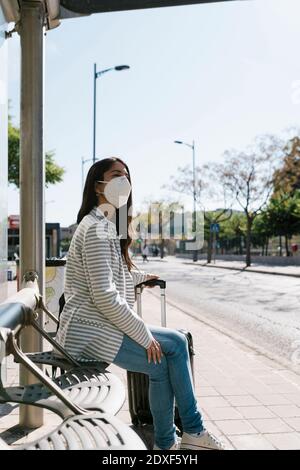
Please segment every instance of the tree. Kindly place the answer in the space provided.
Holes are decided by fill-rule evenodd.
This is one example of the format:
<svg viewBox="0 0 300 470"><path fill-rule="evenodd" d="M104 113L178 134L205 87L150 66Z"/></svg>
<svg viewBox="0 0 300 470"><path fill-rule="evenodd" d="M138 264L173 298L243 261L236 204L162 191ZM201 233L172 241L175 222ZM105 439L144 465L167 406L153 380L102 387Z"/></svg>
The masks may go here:
<svg viewBox="0 0 300 470"><path fill-rule="evenodd" d="M178 236L178 219L177 224L175 228L174 214L181 214L181 205L177 202L165 200L156 200L150 203L148 201L144 201L142 211L137 214L134 218L132 226L132 231L135 239L153 241L159 245L160 253L160 257L164 258L165 247L167 247L168 251L172 250L176 243L173 241L174 235ZM134 247L137 243L132 243ZM181 226L180 228L180 235L181 233ZM176 229L176 233L174 234L175 229Z"/></svg>
<svg viewBox="0 0 300 470"><path fill-rule="evenodd" d="M289 241L293 235L300 233L300 191L298 190L293 193L293 196L289 197L284 193L278 194L272 197L268 206L265 212L266 216L266 223L274 236L285 237L285 241L286 255L289 256L291 255L289 248Z"/></svg>
<svg viewBox="0 0 300 470"><path fill-rule="evenodd" d="M185 194L193 196L193 172L188 164L187 166L183 167L178 167L176 176L171 175L170 179L171 183L163 186L163 188ZM199 205L201 199L202 191L208 187L207 182L204 175L207 174L208 165L203 166L195 168L195 187L196 199Z"/></svg>
<svg viewBox="0 0 300 470"><path fill-rule="evenodd" d="M300 189L300 139L297 135L289 140L284 144L283 149L284 156L283 163L282 167L275 171L274 176L274 188L275 194L281 192L293 194L295 190Z"/></svg>
<svg viewBox="0 0 300 470"><path fill-rule="evenodd" d="M227 209L223 209L216 211L204 211L204 218L207 225L207 240L208 244L207 253L207 264L211 263L213 252L215 248L216 242L216 232L212 230L212 225L217 224L222 224L230 219L232 215L232 211Z"/></svg>
<svg viewBox="0 0 300 470"><path fill-rule="evenodd" d="M215 164L206 164L201 168L202 180L202 190L200 195L202 198L202 205L204 213L204 219L208 227L207 234L207 240L208 244L207 251L207 263L211 263L213 252L216 248L216 239L217 235L215 230L212 230L212 226L216 224L223 224L230 220L232 213L231 208L228 208L226 187L216 178L215 171ZM204 208L204 199L216 204L222 200L223 209L209 211Z"/></svg>
<svg viewBox="0 0 300 470"><path fill-rule="evenodd" d="M17 187L19 187L19 164L20 154L19 150L20 144L20 130L12 125L10 116L9 115L8 132L8 180L10 184L13 184ZM49 151L51 152L46 152L45 162L46 168L46 186L49 184L55 184L60 182L63 180L63 176L65 172L64 168L57 165L54 160L54 151Z"/></svg>
<svg viewBox="0 0 300 470"><path fill-rule="evenodd" d="M262 210L268 201L273 189L273 176L280 152L280 142L275 136L263 136L255 139L255 145L250 148L246 151L237 151L233 149L224 153L225 159L225 163L217 166L216 171L220 180L229 191L233 199L235 199L242 208L246 216L247 223L246 230L246 266L251 266L251 235L253 223L255 219Z"/></svg>
<svg viewBox="0 0 300 470"><path fill-rule="evenodd" d="M207 230L206 231L206 236L208 245L207 254L207 262L210 263L212 258L212 253L215 240L215 232L212 232L210 225L224 222L231 217L231 210L227 208L226 193L224 186L220 185L215 177L214 170L214 165L208 164L199 167L195 167L195 191L197 207L203 212ZM171 185L165 185L164 188L187 195L193 195L193 173L189 166L178 168L176 176L171 176ZM223 202L223 208L217 211L209 211L204 207L207 200L211 202L220 202L220 194L222 194L221 198ZM214 184L210 184L213 180Z"/></svg>
<svg viewBox="0 0 300 470"><path fill-rule="evenodd" d="M246 220L244 212L237 211L233 211L231 217L227 220L222 223L220 228L219 239L221 246L222 251L225 247L225 252L229 250L234 249L235 254L243 255L243 248L242 241L244 237L245 233L246 224Z"/></svg>
<svg viewBox="0 0 300 470"><path fill-rule="evenodd" d="M265 209L255 218L253 226L251 240L253 245L256 246L262 247L262 255L268 255L268 251L269 239L274 235L274 231L272 225L271 227L268 211L268 209Z"/></svg>

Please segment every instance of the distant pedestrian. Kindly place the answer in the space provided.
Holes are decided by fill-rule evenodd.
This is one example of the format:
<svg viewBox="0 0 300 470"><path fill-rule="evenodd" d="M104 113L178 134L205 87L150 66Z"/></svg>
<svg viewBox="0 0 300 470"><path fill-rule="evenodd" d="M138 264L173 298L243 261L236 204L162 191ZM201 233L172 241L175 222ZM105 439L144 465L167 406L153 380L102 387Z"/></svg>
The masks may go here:
<svg viewBox="0 0 300 470"><path fill-rule="evenodd" d="M149 262L148 255L149 257L149 248L147 244L145 243L142 249L142 253L143 263L146 261Z"/></svg>
<svg viewBox="0 0 300 470"><path fill-rule="evenodd" d="M153 248L153 256L156 257L158 256L159 250L156 244L155 244Z"/></svg>

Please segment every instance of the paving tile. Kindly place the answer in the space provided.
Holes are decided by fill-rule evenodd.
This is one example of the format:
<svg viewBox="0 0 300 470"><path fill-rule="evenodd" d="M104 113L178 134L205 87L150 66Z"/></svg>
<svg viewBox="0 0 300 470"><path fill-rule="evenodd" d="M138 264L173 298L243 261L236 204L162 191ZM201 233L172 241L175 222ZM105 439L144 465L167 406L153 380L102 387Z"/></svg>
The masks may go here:
<svg viewBox="0 0 300 470"><path fill-rule="evenodd" d="M230 439L237 450L273 450L275 449L273 445L263 436L253 434L255 435L244 435L230 436Z"/></svg>
<svg viewBox="0 0 300 470"><path fill-rule="evenodd" d="M272 391L275 393L284 393L288 394L291 393L300 394L300 387L291 383L285 382L287 383L281 384L273 384L272 387Z"/></svg>
<svg viewBox="0 0 300 470"><path fill-rule="evenodd" d="M259 379L263 384L268 385L282 385L291 383L285 378L286 377L281 376L276 373L271 373L267 374L259 376Z"/></svg>
<svg viewBox="0 0 300 470"><path fill-rule="evenodd" d="M226 397L227 396L247 395L249 395L249 392L239 387L233 386L229 386L231 387L220 385L216 385L215 388L218 392L221 395Z"/></svg>
<svg viewBox="0 0 300 470"><path fill-rule="evenodd" d="M218 396L219 394L216 390L215 388L211 387L199 387L199 388L197 391L197 395L201 397L207 397L214 396Z"/></svg>
<svg viewBox="0 0 300 470"><path fill-rule="evenodd" d="M259 406L260 404L260 402L256 399L250 395L239 395L237 396L226 396L226 400L233 406Z"/></svg>
<svg viewBox="0 0 300 470"><path fill-rule="evenodd" d="M299 407L300 405L300 393L295 393L297 394L293 393L295 394L284 394L285 399L288 400L294 404L298 405Z"/></svg>
<svg viewBox="0 0 300 470"><path fill-rule="evenodd" d="M226 450L235 450L235 448L233 444L229 438L226 436L223 435L219 436L219 439L225 447Z"/></svg>
<svg viewBox="0 0 300 470"><path fill-rule="evenodd" d="M255 394L254 397L264 405L268 406L269 405L284 405L294 403L293 401L288 398L288 395L278 394Z"/></svg>
<svg viewBox="0 0 300 470"><path fill-rule="evenodd" d="M300 386L300 374L298 374L288 369L284 370L283 370L276 372L279 376L283 377L290 382L296 384Z"/></svg>
<svg viewBox="0 0 300 470"><path fill-rule="evenodd" d="M267 440L273 444L276 449L283 450L299 450L300 448L300 434L298 433L282 433L280 434L265 434L264 436Z"/></svg>
<svg viewBox="0 0 300 470"><path fill-rule="evenodd" d="M201 407L201 401L199 400L197 400L199 405L198 406L199 409L203 419L205 422L208 421L212 420L211 419L207 413L206 410Z"/></svg>
<svg viewBox="0 0 300 470"><path fill-rule="evenodd" d="M200 387L209 387L211 385L207 380L202 377L198 376L200 375L195 375L195 377L196 385Z"/></svg>
<svg viewBox="0 0 300 470"><path fill-rule="evenodd" d="M295 405L276 405L274 406L270 406L269 409L275 413L278 416L283 418L288 417L300 417L300 407L299 407Z"/></svg>
<svg viewBox="0 0 300 470"><path fill-rule="evenodd" d="M216 397L202 397L201 400L201 407L205 408L222 407L228 407L229 404L228 403L223 397L218 396Z"/></svg>
<svg viewBox="0 0 300 470"><path fill-rule="evenodd" d="M272 418L270 419L253 419L249 420L249 424L250 422L259 432L263 434L268 433L277 433L292 432L293 430L294 429L287 424L287 419L283 420L279 418Z"/></svg>
<svg viewBox="0 0 300 470"><path fill-rule="evenodd" d="M221 431L212 421L206 420L204 424L206 429L209 431L217 437L223 436Z"/></svg>
<svg viewBox="0 0 300 470"><path fill-rule="evenodd" d="M298 417L296 418L284 418L285 423L295 430L295 431L300 432L300 418Z"/></svg>
<svg viewBox="0 0 300 470"><path fill-rule="evenodd" d="M215 421L216 420L233 420L242 419L242 416L235 408L231 407L210 408L209 408L207 407L205 410L211 420Z"/></svg>
<svg viewBox="0 0 300 470"><path fill-rule="evenodd" d="M258 382L250 384L245 382L244 384L241 380L239 386L248 392L248 394L254 395L259 394L265 394L278 393L273 388L278 385L276 385L268 386Z"/></svg>
<svg viewBox="0 0 300 470"><path fill-rule="evenodd" d="M259 356L261 363L267 366L273 370L282 370L282 365L279 363L265 356L261 355Z"/></svg>
<svg viewBox="0 0 300 470"><path fill-rule="evenodd" d="M257 430L247 421L245 420L217 420L219 421L215 421L215 425L219 428L224 435L229 436L233 435L254 434L258 434Z"/></svg>
<svg viewBox="0 0 300 470"><path fill-rule="evenodd" d="M205 381L211 386L215 386L219 385L231 387L235 387L236 385L233 380L229 380L225 377L223 377L219 374L221 373L216 372L215 374L209 374L201 377L205 379Z"/></svg>
<svg viewBox="0 0 300 470"><path fill-rule="evenodd" d="M271 418L275 417L274 413L271 412L267 407L261 406L246 406L242 407L236 407L236 409L243 417L248 419L261 418Z"/></svg>

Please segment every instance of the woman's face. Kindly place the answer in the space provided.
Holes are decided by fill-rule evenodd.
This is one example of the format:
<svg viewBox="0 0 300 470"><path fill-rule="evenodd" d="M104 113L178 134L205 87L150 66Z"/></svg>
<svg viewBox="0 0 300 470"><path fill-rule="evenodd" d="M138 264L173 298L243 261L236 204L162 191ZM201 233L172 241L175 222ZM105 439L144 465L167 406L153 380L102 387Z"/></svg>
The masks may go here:
<svg viewBox="0 0 300 470"><path fill-rule="evenodd" d="M114 178L116 177L125 176L128 178L129 176L127 171L124 165L120 162L114 162L112 166L109 170L104 173L104 181L109 181Z"/></svg>
<svg viewBox="0 0 300 470"><path fill-rule="evenodd" d="M105 172L104 173L103 180L107 182L111 180L116 177L125 176L129 179L129 175L127 170L125 166L120 162L116 161L118 162L114 162L110 169ZM95 192L98 193L103 193L104 191L105 183L100 183L96 182L95 185ZM98 196L99 203L105 202L106 200L104 194L100 194L100 196Z"/></svg>

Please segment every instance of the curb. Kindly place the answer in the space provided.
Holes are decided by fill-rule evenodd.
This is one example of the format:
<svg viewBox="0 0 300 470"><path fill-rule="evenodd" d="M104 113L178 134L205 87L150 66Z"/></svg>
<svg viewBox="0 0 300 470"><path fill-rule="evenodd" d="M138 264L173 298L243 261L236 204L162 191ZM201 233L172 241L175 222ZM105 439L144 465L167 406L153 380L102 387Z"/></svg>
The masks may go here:
<svg viewBox="0 0 300 470"><path fill-rule="evenodd" d="M275 275L291 277L300 278L300 274L296 274L286 273L271 271L260 270L244 267L245 268L232 267L216 265L204 264L198 264L194 262L185 262L182 264L187 264L197 266L212 268L226 269L231 270L245 272L251 272L265 274Z"/></svg>

